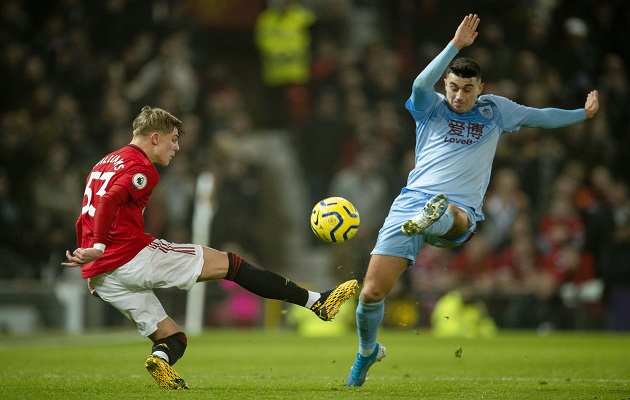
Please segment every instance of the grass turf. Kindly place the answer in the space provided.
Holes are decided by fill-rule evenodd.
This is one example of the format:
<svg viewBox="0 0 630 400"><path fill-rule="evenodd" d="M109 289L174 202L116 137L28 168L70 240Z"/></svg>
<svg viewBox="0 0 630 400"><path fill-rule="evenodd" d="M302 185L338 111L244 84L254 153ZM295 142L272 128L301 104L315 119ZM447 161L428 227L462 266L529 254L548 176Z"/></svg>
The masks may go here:
<svg viewBox="0 0 630 400"><path fill-rule="evenodd" d="M148 398L183 399L362 399L366 398L385 399L630 399L630 335L602 333L557 333L541 337L532 332L502 332L492 339L441 339L424 332L384 330L378 338L388 349L387 358L373 366L364 387L346 389L344 382L356 352L357 340L354 334L331 338L306 338L288 331L238 330L211 330L198 337L190 337L186 356L174 367L192 388L187 391L160 391L142 365L150 349L149 342L132 331L117 331L77 336L39 335L16 338L0 336L0 399L144 399Z"/></svg>

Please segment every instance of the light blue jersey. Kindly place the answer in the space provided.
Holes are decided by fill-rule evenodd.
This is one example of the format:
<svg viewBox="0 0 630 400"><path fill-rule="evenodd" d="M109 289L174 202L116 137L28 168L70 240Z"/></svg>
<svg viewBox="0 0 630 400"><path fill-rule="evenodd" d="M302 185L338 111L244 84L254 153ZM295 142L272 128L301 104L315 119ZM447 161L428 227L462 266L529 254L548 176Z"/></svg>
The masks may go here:
<svg viewBox="0 0 630 400"><path fill-rule="evenodd" d="M394 201L379 234L372 254L386 255L407 258L412 265L418 252L425 242L438 247L454 247L468 240L476 229L476 222L484 219L482 208L485 194L489 183L492 164L499 138L504 132L517 132L522 126L531 127L554 128L575 124L586 119L585 109L567 110L552 108L539 109L520 105L504 97L493 95L481 95L470 111L464 114L455 113L450 107L444 95L435 92L433 88L459 50L450 43L418 76L413 83L412 94L405 104L416 123L415 167L409 174L406 186ZM463 209L469 215L469 231L461 237L453 240L431 235L422 235L405 236L401 230L402 224L417 214L431 197L437 194L446 194L450 202Z"/></svg>
<svg viewBox="0 0 630 400"><path fill-rule="evenodd" d="M415 80L411 97L406 103L406 107L412 115L416 123L415 167L409 174L406 189L433 194L445 193L451 202L463 205L472 209L478 221L484 219L482 208L483 200L489 183L492 164L499 138L505 132L517 132L522 126L552 128L570 125L585 120L585 113L584 109L566 110L552 108L538 109L520 105L504 97L493 95L481 95L471 110L464 114L455 113L449 106L445 96L434 91L434 86L457 52L457 48L449 44L427 67Z"/></svg>

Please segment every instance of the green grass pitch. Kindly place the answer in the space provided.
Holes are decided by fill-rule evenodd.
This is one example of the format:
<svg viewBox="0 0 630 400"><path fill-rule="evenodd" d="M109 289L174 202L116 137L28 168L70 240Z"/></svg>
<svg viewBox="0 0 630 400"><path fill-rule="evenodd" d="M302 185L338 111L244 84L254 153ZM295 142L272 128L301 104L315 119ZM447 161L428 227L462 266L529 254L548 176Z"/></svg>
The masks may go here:
<svg viewBox="0 0 630 400"><path fill-rule="evenodd" d="M383 330L378 338L388 349L387 358L373 366L364 387L347 389L343 383L356 353L357 343L356 334L346 334L340 337L303 337L292 331L253 330L208 330L200 336L190 337L186 356L174 367L192 388L187 391L160 391L142 365L150 349L149 342L133 331L124 330L73 336L55 334L20 337L0 336L0 399L345 399L630 399L630 335L603 333L554 333L548 336L538 336L533 332L501 332L492 339L435 338L428 333L409 330Z"/></svg>

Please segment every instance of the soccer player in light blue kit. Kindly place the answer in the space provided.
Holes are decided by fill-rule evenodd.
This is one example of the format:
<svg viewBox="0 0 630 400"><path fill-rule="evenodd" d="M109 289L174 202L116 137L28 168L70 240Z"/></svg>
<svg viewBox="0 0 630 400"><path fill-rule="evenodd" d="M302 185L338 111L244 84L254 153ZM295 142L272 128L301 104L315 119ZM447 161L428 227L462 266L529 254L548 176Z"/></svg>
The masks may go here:
<svg viewBox="0 0 630 400"><path fill-rule="evenodd" d="M467 58L454 59L458 52L474 42L480 20L477 15L470 14L465 17L448 45L418 76L413 83L411 96L405 104L416 123L415 167L409 174L407 185L395 200L380 232L370 260L356 312L359 340L359 350L346 382L347 386L363 386L369 367L386 356L385 347L375 340L384 315L384 300L402 273L411 265L425 242L438 247L454 247L469 240L474 233L477 221L483 220L482 203L489 182L492 163L499 138L505 132L516 132L522 127L555 128L579 123L594 116L599 107L597 90L588 93L584 109L566 110L551 108L540 109L523 106L503 97L494 95L481 95L484 85L481 80L481 69L475 61ZM446 69L445 96L434 91L434 87Z"/></svg>

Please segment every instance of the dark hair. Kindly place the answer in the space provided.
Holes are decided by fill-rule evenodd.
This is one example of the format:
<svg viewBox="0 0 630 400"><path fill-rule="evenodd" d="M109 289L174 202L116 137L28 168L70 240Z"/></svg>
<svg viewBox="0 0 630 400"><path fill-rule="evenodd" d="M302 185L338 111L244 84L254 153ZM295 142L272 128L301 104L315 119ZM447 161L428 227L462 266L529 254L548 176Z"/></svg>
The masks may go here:
<svg viewBox="0 0 630 400"><path fill-rule="evenodd" d="M132 125L133 129L133 136L143 136L148 134L153 131L158 131L164 134L168 134L172 132L175 127L177 129L179 136L183 136L184 132L181 121L170 113L160 108L153 108L148 106L144 106L139 114L134 120Z"/></svg>
<svg viewBox="0 0 630 400"><path fill-rule="evenodd" d="M447 74L451 73L462 78L471 78L476 77L480 82L482 79L482 70L478 63L472 59L463 57L453 60L447 69Z"/></svg>

